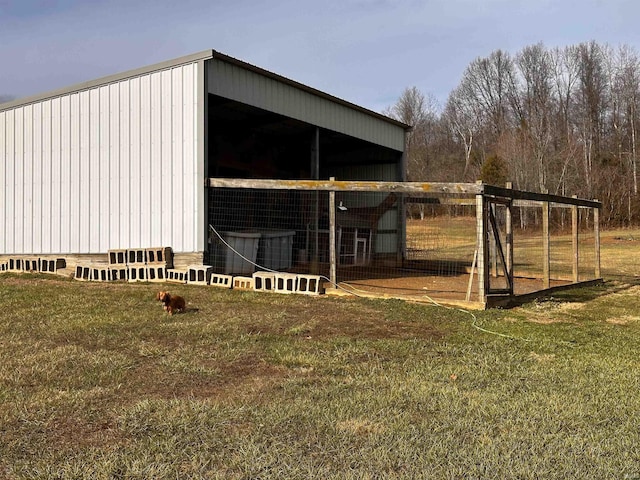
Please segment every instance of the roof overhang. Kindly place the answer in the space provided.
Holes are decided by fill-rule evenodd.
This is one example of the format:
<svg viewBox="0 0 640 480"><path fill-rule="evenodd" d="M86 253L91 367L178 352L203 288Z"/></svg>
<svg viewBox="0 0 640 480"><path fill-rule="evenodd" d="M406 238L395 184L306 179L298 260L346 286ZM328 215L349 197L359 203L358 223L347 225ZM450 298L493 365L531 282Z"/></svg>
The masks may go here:
<svg viewBox="0 0 640 480"><path fill-rule="evenodd" d="M289 85L325 99L377 118L400 127L408 131L412 127L389 117L298 82L217 51L210 49L193 54L108 76L43 93L14 100L0 104L1 111L76 92L85 90L112 83L128 78L145 75L155 71L164 70L177 66L200 61L204 61L214 58L218 60L232 64Z"/></svg>

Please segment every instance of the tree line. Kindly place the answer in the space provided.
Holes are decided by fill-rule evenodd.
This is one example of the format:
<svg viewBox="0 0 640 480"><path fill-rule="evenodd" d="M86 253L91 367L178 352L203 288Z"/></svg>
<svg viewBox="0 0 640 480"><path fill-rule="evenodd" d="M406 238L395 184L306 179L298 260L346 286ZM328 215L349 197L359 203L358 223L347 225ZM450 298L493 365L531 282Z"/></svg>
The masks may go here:
<svg viewBox="0 0 640 480"><path fill-rule="evenodd" d="M481 179L488 183L502 185L508 180L518 189L599 200L603 202L602 221L609 227L640 224L640 204L638 190L638 139L640 124L640 57L635 49L625 44L616 48L593 41L551 50L542 44L527 46L514 55L498 49L485 58L477 58L467 66L460 82L449 95L444 106L440 107L432 96L412 87L406 89L395 105L389 107L385 113L414 127L408 136L407 161L408 180L466 182Z"/></svg>

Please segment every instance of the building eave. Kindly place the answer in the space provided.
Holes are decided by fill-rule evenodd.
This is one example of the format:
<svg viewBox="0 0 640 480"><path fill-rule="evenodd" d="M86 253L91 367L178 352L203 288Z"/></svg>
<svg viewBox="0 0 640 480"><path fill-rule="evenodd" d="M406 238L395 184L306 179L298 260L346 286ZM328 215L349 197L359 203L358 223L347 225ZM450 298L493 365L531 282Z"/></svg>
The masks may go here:
<svg viewBox="0 0 640 480"><path fill-rule="evenodd" d="M395 125L408 131L412 127L395 119L345 100L283 76L217 51L210 49L162 62L80 83L66 87L14 100L0 104L0 111L6 110L73 93L83 91L117 82L124 79L145 75L157 71L169 69L184 64L215 59L232 64L289 85L346 107Z"/></svg>

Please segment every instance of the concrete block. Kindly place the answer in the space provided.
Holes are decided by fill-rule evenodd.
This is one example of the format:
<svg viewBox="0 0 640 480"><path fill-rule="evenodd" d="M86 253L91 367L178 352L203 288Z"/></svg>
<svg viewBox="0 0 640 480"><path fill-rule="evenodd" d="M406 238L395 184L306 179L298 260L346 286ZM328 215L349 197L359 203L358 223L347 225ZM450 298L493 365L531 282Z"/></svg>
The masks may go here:
<svg viewBox="0 0 640 480"><path fill-rule="evenodd" d="M3 261L5 262L0 263L0 272L5 272L9 271L9 265L8 261Z"/></svg>
<svg viewBox="0 0 640 480"><path fill-rule="evenodd" d="M55 265L55 261L51 261L47 259L40 259L40 271L44 273L55 273L56 270Z"/></svg>
<svg viewBox="0 0 640 480"><path fill-rule="evenodd" d="M297 274L298 280L296 289L296 293L311 295L317 295L322 293L322 286L321 277L317 275L311 275Z"/></svg>
<svg viewBox="0 0 640 480"><path fill-rule="evenodd" d="M39 272L40 270L40 259L38 258L29 257L27 258L23 258L22 269L23 271L28 272Z"/></svg>
<svg viewBox="0 0 640 480"><path fill-rule="evenodd" d="M144 265L136 264L128 265L127 269L128 271L128 282L147 281L147 270Z"/></svg>
<svg viewBox="0 0 640 480"><path fill-rule="evenodd" d="M111 276L111 280L114 281L127 281L128 279L128 270L126 266L117 267L111 266L110 268Z"/></svg>
<svg viewBox="0 0 640 480"><path fill-rule="evenodd" d="M169 268L173 268L173 253L170 247L159 247L153 248L146 249L146 260L147 264L161 264Z"/></svg>
<svg viewBox="0 0 640 480"><path fill-rule="evenodd" d="M128 254L126 248L121 250L108 250L109 265L114 266L127 266Z"/></svg>
<svg viewBox="0 0 640 480"><path fill-rule="evenodd" d="M143 265L147 263L146 249L127 249L127 265Z"/></svg>
<svg viewBox="0 0 640 480"><path fill-rule="evenodd" d="M91 267L87 266L80 265L76 265L75 273L74 275L74 279L81 281L89 281L90 279L91 271Z"/></svg>
<svg viewBox="0 0 640 480"><path fill-rule="evenodd" d="M233 289L246 290L254 290L254 279L250 277L236 276L233 279Z"/></svg>
<svg viewBox="0 0 640 480"><path fill-rule="evenodd" d="M206 265L194 265L188 267L187 274L187 284L205 285L209 285L209 280L213 271L213 267Z"/></svg>
<svg viewBox="0 0 640 480"><path fill-rule="evenodd" d="M95 265L90 267L90 275L89 280L99 282L107 282L111 281L111 276L110 269L107 265L101 266L103 265L97 266Z"/></svg>
<svg viewBox="0 0 640 480"><path fill-rule="evenodd" d="M298 275L290 273L275 273L275 286L274 291L277 293L296 293L298 289Z"/></svg>
<svg viewBox="0 0 640 480"><path fill-rule="evenodd" d="M173 283L179 283L183 284L186 283L187 276L187 272L182 270L170 269L166 269L166 281Z"/></svg>
<svg viewBox="0 0 640 480"><path fill-rule="evenodd" d="M146 275L147 281L152 282L166 282L166 269L164 265L146 265Z"/></svg>
<svg viewBox="0 0 640 480"><path fill-rule="evenodd" d="M219 274L213 273L210 278L209 285L214 286L225 288L231 288L232 286L233 277L230 275Z"/></svg>
<svg viewBox="0 0 640 480"><path fill-rule="evenodd" d="M66 259L62 258L55 259L40 259L40 271L44 273L53 273L55 274L58 270L66 268Z"/></svg>
<svg viewBox="0 0 640 480"><path fill-rule="evenodd" d="M24 261L22 258L18 257L13 257L15 258L11 258L8 260L9 266L9 270L12 271L24 271Z"/></svg>
<svg viewBox="0 0 640 480"><path fill-rule="evenodd" d="M258 291L275 291L275 272L260 271L258 272L254 272L252 276L254 281L254 289Z"/></svg>

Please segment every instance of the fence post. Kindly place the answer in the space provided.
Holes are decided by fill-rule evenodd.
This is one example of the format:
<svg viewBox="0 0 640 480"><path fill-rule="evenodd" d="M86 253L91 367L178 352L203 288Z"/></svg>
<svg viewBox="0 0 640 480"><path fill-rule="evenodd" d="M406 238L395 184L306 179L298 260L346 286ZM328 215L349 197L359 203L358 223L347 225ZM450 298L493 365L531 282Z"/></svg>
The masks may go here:
<svg viewBox="0 0 640 480"><path fill-rule="evenodd" d="M571 208L572 214L572 240L573 262L573 282L576 283L579 281L579 257L578 226L578 206L573 204ZM577 198L577 195L573 195L572 198Z"/></svg>
<svg viewBox="0 0 640 480"><path fill-rule="evenodd" d="M595 263L595 278L597 279L601 278L600 252L600 236L599 213L599 209L596 207L593 208L594 214L594 233Z"/></svg>
<svg viewBox="0 0 640 480"><path fill-rule="evenodd" d="M542 204L543 240L543 289L547 289L550 288L550 242L549 219L550 215L549 202L545 200ZM542 193L548 193L547 189Z"/></svg>
<svg viewBox="0 0 640 480"><path fill-rule="evenodd" d="M319 273L320 252L319 251L320 240L319 235L319 217L320 215L319 204L321 196L319 191L315 189L315 199L313 215L313 244L314 254L312 260L310 271L315 274ZM320 146L320 131L319 127L315 127L313 134L313 138L311 144L311 163L310 161L311 177L315 180L319 180L320 164L320 154L319 150Z"/></svg>
<svg viewBox="0 0 640 480"><path fill-rule="evenodd" d="M476 197L476 224L477 248L478 294L480 302L486 303L486 296L489 284L487 246L487 225L486 204L484 194L478 194ZM475 182L481 186L482 181Z"/></svg>
<svg viewBox="0 0 640 480"><path fill-rule="evenodd" d="M506 210L505 224L506 236L506 268L509 279L510 291L510 295L514 295L514 279L513 256L513 226L512 222L513 206L513 199L510 197ZM512 182L506 182L506 189L513 189Z"/></svg>
<svg viewBox="0 0 640 480"><path fill-rule="evenodd" d="M331 190L329 193L329 243L330 277L330 281L333 287L337 287L337 271L336 264L337 266L336 249L336 221L335 190ZM335 181L335 177L330 177L330 181Z"/></svg>

